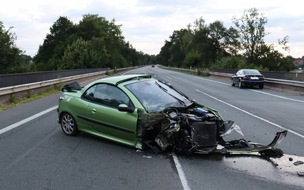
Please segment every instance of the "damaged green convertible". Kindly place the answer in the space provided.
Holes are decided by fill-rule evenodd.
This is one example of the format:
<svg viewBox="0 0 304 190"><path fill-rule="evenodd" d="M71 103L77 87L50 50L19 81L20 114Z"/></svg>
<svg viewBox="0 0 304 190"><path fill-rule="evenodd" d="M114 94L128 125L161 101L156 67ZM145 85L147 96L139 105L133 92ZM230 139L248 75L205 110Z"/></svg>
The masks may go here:
<svg viewBox="0 0 304 190"><path fill-rule="evenodd" d="M149 148L158 153L160 152L173 151L179 153L190 153L207 154L215 152L223 154L258 153L262 154L272 152L279 152L274 146L279 143L281 139L287 135L287 131L278 132L271 143L268 145L263 145L242 139L230 141L226 141L222 138L227 135L232 131L240 131L240 128L236 125L234 121L227 121L223 119L219 113L215 110L188 99L185 95L164 82L157 80L149 75L134 74L103 78L95 81L82 88L75 82L68 84L63 87L58 106L58 120L64 133L69 136L76 135L81 131L143 150Z"/></svg>

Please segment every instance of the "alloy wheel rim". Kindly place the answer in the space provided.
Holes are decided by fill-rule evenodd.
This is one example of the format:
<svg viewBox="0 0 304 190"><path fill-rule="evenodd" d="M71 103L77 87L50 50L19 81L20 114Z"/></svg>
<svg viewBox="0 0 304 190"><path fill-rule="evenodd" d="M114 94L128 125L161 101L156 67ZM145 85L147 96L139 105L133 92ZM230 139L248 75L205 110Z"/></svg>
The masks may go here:
<svg viewBox="0 0 304 190"><path fill-rule="evenodd" d="M64 115L62 121L62 127L64 131L68 134L69 134L73 133L75 124L72 117L69 115Z"/></svg>

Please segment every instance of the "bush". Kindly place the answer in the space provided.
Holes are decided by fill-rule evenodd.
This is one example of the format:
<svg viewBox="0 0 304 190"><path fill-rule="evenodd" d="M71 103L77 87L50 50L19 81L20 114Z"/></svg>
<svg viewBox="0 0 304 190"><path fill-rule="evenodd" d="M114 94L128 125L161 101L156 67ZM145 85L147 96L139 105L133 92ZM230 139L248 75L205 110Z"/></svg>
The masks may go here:
<svg viewBox="0 0 304 190"><path fill-rule="evenodd" d="M244 66L245 64L244 60L240 57L235 56L231 57L224 57L217 61L213 64L212 64L210 68L217 69L237 69Z"/></svg>
<svg viewBox="0 0 304 190"><path fill-rule="evenodd" d="M207 71L202 71L199 69L198 68L197 75L202 76L210 76L210 73Z"/></svg>

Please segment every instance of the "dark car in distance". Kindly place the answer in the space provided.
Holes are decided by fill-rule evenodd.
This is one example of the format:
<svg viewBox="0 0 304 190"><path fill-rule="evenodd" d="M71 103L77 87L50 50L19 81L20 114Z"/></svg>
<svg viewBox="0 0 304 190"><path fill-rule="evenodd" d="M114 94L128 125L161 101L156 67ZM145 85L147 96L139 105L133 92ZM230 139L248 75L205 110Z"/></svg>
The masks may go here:
<svg viewBox="0 0 304 190"><path fill-rule="evenodd" d="M241 69L235 74L231 77L232 86L238 86L239 88L248 87L259 86L260 90L264 88L264 77L258 70L254 69Z"/></svg>

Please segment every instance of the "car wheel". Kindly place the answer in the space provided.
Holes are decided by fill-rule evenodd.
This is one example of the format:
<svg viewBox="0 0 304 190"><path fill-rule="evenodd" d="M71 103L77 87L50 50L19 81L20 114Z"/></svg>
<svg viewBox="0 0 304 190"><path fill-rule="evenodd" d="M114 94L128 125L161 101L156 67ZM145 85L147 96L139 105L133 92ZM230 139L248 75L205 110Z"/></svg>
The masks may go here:
<svg viewBox="0 0 304 190"><path fill-rule="evenodd" d="M263 89L264 85L262 84L260 84L259 87L261 89Z"/></svg>
<svg viewBox="0 0 304 190"><path fill-rule="evenodd" d="M240 79L238 84L239 88L243 88L243 85Z"/></svg>
<svg viewBox="0 0 304 190"><path fill-rule="evenodd" d="M231 80L232 82L231 86L235 86L235 84L233 80Z"/></svg>
<svg viewBox="0 0 304 190"><path fill-rule="evenodd" d="M60 123L61 125L61 127L64 133L69 136L74 136L78 134L78 130L76 122L72 115L71 115L68 113L63 113L61 117Z"/></svg>

